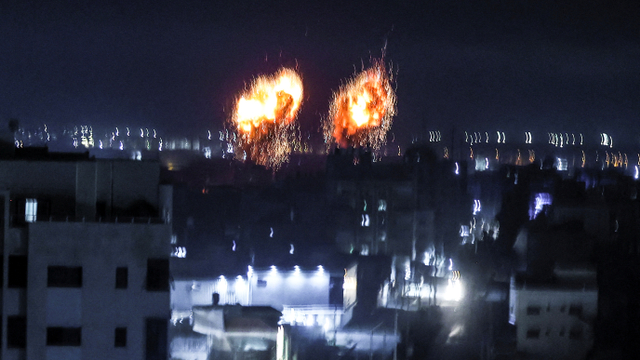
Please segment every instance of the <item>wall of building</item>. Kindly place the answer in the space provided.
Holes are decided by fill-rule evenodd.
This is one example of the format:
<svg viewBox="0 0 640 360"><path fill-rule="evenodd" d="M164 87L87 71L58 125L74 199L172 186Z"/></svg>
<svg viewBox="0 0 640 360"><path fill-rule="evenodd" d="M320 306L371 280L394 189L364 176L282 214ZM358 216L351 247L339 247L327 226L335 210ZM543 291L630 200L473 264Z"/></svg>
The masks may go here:
<svg viewBox="0 0 640 360"><path fill-rule="evenodd" d="M27 327L27 359L145 359L146 319L152 317L169 320L170 300L169 291L150 291L146 290L147 258L169 258L171 230L169 225L42 222L29 224L28 233L28 286L26 303ZM82 286L75 288L47 287L47 266L82 266ZM81 346L46 346L47 326L81 327ZM116 267L128 267L128 284L126 289L115 289ZM114 347L115 327L127 327L127 347Z"/></svg>
<svg viewBox="0 0 640 360"><path fill-rule="evenodd" d="M575 359L583 359L593 343L593 323L597 314L597 289L592 288L575 290L541 288L543 289L523 289L513 290L512 295L515 291L515 300L510 306L510 315L515 315L515 322L517 330L517 350L529 354L536 354L552 358ZM575 310L579 308L579 313Z"/></svg>
<svg viewBox="0 0 640 360"><path fill-rule="evenodd" d="M269 271L267 272L255 272L250 281L251 285L251 305L256 306L270 306L282 312L283 305L329 305L329 292L330 276L328 272L314 271L309 272L303 271Z"/></svg>

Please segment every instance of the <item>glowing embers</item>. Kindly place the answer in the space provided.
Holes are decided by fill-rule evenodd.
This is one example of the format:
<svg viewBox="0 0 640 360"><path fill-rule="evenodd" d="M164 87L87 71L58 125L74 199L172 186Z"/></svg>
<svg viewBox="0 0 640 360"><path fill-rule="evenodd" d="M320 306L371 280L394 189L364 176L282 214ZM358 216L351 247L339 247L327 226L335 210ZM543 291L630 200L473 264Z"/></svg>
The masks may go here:
<svg viewBox="0 0 640 360"><path fill-rule="evenodd" d="M383 62L374 60L372 67L362 72L341 87L334 93L328 116L324 122L324 135L327 146L331 146L334 142L341 147L371 147L377 151L386 140L386 135L392 124L393 117L396 111L396 98L395 93L391 85L392 79Z"/></svg>
<svg viewBox="0 0 640 360"><path fill-rule="evenodd" d="M237 102L231 122L232 129L228 135L228 140L234 144L234 152L236 157L245 161L247 157L256 163L271 168L276 169L286 162L295 144L299 142L299 134L295 121L300 108L303 94L302 80L294 70L283 68L271 76L261 76L255 79L251 86L242 93Z"/></svg>

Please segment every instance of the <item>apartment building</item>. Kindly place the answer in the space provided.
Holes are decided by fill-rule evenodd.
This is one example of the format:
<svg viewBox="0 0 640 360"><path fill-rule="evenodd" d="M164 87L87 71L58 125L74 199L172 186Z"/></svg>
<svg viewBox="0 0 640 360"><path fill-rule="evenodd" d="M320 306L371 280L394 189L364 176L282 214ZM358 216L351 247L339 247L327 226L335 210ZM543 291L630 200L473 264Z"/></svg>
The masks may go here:
<svg viewBox="0 0 640 360"><path fill-rule="evenodd" d="M0 161L0 208L2 256L2 290L0 298L2 314L1 359L166 359L168 322L170 314L169 261L171 235L169 208L162 200L165 189L159 186L159 163L151 162L91 159L85 154L51 154L43 149L21 151L17 148L13 155Z"/></svg>

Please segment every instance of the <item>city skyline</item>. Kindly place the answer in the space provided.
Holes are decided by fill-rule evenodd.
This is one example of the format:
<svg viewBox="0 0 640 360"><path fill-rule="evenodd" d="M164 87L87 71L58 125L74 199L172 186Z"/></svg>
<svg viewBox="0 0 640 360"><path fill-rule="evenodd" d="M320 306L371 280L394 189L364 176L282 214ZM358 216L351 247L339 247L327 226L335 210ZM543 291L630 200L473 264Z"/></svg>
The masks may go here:
<svg viewBox="0 0 640 360"><path fill-rule="evenodd" d="M501 4L497 2L442 4L388 4L384 2L303 4L287 1L274 5L248 1L231 4L214 5L192 1L176 4L170 2L75 5L63 2L46 3L34 2L4 2L0 14L0 50L1 67L0 118L18 118L24 126L43 123L54 125L85 124L106 127L121 123L139 127L155 126L162 132L188 136L192 132L222 128L230 118L236 98L254 78L284 66L295 67L302 76L305 94L298 119L303 136L321 139L321 120L328 114L331 94L356 72L382 56L394 74L398 111L389 135L407 143L416 133L426 137L429 130L452 131L495 129L508 132L524 131L545 132L605 132L624 142L636 144L640 136L637 100L640 96L637 84L640 68L636 17L639 5L621 0L610 6L601 1L587 4L578 1Z"/></svg>

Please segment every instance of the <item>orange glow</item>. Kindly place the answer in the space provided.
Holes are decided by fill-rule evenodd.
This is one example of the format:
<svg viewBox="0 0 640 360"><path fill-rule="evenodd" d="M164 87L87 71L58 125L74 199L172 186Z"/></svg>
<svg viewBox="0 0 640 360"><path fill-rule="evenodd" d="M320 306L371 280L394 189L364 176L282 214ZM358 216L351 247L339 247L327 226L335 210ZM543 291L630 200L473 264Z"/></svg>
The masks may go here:
<svg viewBox="0 0 640 360"><path fill-rule="evenodd" d="M282 163L287 161L292 149L299 140L295 120L301 105L303 94L302 80L294 70L283 68L271 76L261 76L255 79L249 88L241 94L237 102L233 116L232 123L237 132L235 140L236 157L243 159L247 157L259 164L276 170Z"/></svg>
<svg viewBox="0 0 640 360"><path fill-rule="evenodd" d="M372 67L362 72L334 93L328 117L325 121L324 128L325 141L330 146L333 141L339 146L346 147L370 146L375 149L379 149L386 139L386 135L391 126L396 109L396 100L395 93L391 85L391 79L382 61L375 61Z"/></svg>

